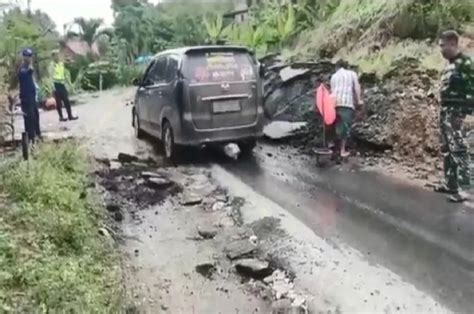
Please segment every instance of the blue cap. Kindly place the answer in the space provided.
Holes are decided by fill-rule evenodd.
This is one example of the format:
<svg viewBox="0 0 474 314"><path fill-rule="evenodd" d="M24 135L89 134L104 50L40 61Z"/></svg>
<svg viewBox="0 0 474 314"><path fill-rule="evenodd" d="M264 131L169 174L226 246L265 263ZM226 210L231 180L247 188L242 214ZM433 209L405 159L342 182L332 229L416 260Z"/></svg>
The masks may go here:
<svg viewBox="0 0 474 314"><path fill-rule="evenodd" d="M23 57L32 57L33 55L33 51L31 49L27 48L25 49L23 49L22 54Z"/></svg>

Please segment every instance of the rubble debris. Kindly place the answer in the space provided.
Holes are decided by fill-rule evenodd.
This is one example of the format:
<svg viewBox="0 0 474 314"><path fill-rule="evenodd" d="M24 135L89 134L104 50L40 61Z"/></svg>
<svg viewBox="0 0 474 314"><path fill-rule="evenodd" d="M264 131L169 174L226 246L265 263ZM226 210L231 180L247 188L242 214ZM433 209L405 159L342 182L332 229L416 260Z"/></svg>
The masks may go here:
<svg viewBox="0 0 474 314"><path fill-rule="evenodd" d="M196 265L195 269L196 271L197 272L203 276L208 279L212 279L214 274L217 272L217 269L214 263L212 262L206 262Z"/></svg>
<svg viewBox="0 0 474 314"><path fill-rule="evenodd" d="M226 203L221 201L218 201L214 202L211 208L211 211L215 212L218 211L222 210L226 205Z"/></svg>
<svg viewBox="0 0 474 314"><path fill-rule="evenodd" d="M117 158L119 162L123 163L127 163L138 162L139 160L140 159L136 156L130 154L124 153L119 153Z"/></svg>
<svg viewBox="0 0 474 314"><path fill-rule="evenodd" d="M198 227L198 234L204 239L212 239L217 235L218 231L219 230L215 227L211 226L206 226L202 227Z"/></svg>
<svg viewBox="0 0 474 314"><path fill-rule="evenodd" d="M154 189L165 189L173 185L174 183L168 179L156 177L151 177L146 180L146 182L147 186Z"/></svg>
<svg viewBox="0 0 474 314"><path fill-rule="evenodd" d="M112 161L110 163L109 169L110 167L110 170L116 170L120 168L121 167L121 163L120 162Z"/></svg>
<svg viewBox="0 0 474 314"><path fill-rule="evenodd" d="M181 202L181 205L186 206L193 206L201 204L203 201L202 197L199 196L193 193L185 193Z"/></svg>
<svg viewBox="0 0 474 314"><path fill-rule="evenodd" d="M298 122L278 121L274 121L269 124L265 126L263 131L265 136L270 139L274 140L283 139L296 135L300 131L306 126L306 122Z"/></svg>
<svg viewBox="0 0 474 314"><path fill-rule="evenodd" d="M152 188L147 185L145 180L141 176L142 172L151 170L152 166L148 165L144 166L137 166L130 163L125 163L118 169L102 169L95 172L98 183L104 187L113 197L113 201L109 201L109 211L117 210L114 204L123 204L134 203L140 208L144 208L154 204L158 204L165 200L168 196L181 192L182 188L176 184L172 184L165 189L156 188ZM152 182L156 185L161 186L165 182Z"/></svg>
<svg viewBox="0 0 474 314"><path fill-rule="evenodd" d="M111 163L111 161L107 158L96 158L95 160L100 163L108 167L110 167Z"/></svg>
<svg viewBox="0 0 474 314"><path fill-rule="evenodd" d="M235 269L242 275L256 279L262 279L272 273L272 271L268 262L253 258L246 259L241 259L236 261L234 265Z"/></svg>
<svg viewBox="0 0 474 314"><path fill-rule="evenodd" d="M306 74L307 73L311 70L307 69L295 69L290 66L288 66L281 69L279 74L283 83L287 83L287 82Z"/></svg>
<svg viewBox="0 0 474 314"><path fill-rule="evenodd" d="M263 281L268 284L271 284L279 280L284 280L286 279L286 275L283 271L279 270L275 270L270 276L264 278Z"/></svg>
<svg viewBox="0 0 474 314"><path fill-rule="evenodd" d="M165 176L163 175L155 172L149 171L143 171L142 173L141 171L141 176L143 179L158 178L162 178Z"/></svg>
<svg viewBox="0 0 474 314"><path fill-rule="evenodd" d="M119 205L115 203L109 203L107 204L106 205L106 209L110 212L115 212L120 211L120 205Z"/></svg>
<svg viewBox="0 0 474 314"><path fill-rule="evenodd" d="M238 240L233 242L229 244L225 247L225 252L227 256L230 260L234 260L239 258L245 256L249 255L256 251L257 247L257 246L245 239L246 240Z"/></svg>
<svg viewBox="0 0 474 314"><path fill-rule="evenodd" d="M119 222L123 221L124 218L122 213L120 211L116 211L113 216L115 221Z"/></svg>
<svg viewBox="0 0 474 314"><path fill-rule="evenodd" d="M293 305L290 299L281 299L277 300L272 303L272 314L306 314L307 312L304 307L300 306Z"/></svg>

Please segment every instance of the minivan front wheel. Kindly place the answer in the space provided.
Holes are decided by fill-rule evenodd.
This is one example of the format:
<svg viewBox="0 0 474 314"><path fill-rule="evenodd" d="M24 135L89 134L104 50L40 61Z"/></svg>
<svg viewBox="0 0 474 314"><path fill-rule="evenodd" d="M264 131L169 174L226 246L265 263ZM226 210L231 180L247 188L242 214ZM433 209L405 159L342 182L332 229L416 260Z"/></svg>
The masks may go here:
<svg viewBox="0 0 474 314"><path fill-rule="evenodd" d="M174 141L174 135L173 130L170 123L166 121L163 126L162 135L162 140L164 153L166 158L170 160L176 160L177 148Z"/></svg>
<svg viewBox="0 0 474 314"><path fill-rule="evenodd" d="M136 138L141 139L144 137L144 133L140 127L140 122L135 110L134 109L133 120L134 131Z"/></svg>

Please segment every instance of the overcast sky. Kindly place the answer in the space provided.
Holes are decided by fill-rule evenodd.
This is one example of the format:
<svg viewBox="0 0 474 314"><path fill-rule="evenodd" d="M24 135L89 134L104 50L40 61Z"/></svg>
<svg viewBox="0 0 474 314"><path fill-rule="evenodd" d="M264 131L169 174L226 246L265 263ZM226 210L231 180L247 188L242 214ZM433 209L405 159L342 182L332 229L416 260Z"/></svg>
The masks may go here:
<svg viewBox="0 0 474 314"><path fill-rule="evenodd" d="M33 10L39 9L48 13L55 22L59 31L62 32L64 24L71 22L75 17L96 18L103 18L106 24L109 25L113 23L113 17L111 7L111 0L31 0L32 11ZM25 7L26 5L26 0L21 1ZM157 2L156 0L149 2Z"/></svg>

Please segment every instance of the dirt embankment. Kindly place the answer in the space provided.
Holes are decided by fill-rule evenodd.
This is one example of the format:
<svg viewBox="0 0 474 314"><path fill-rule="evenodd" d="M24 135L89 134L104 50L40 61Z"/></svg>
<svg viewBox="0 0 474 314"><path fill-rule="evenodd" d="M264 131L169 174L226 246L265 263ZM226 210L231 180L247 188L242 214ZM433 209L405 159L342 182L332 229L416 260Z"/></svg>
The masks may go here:
<svg viewBox="0 0 474 314"><path fill-rule="evenodd" d="M439 145L437 91L437 71L422 70L419 60L404 58L392 64L390 71L380 80L374 74L359 73L363 88L365 105L358 113L353 129L351 146L366 158L362 159L372 165L379 163L381 156L385 162L390 161L410 167L416 167L419 177L426 178L430 174L434 174L439 164L438 149ZM267 67L268 71L266 78L266 112L276 120L307 121L306 133L292 140L293 144L300 148L304 152L309 153L312 148L322 144L322 128L320 116L314 109L314 91L322 82L328 85L330 77L334 71L334 65L326 61L314 63L301 63L286 65L277 60L264 60L268 64L274 64Z"/></svg>

